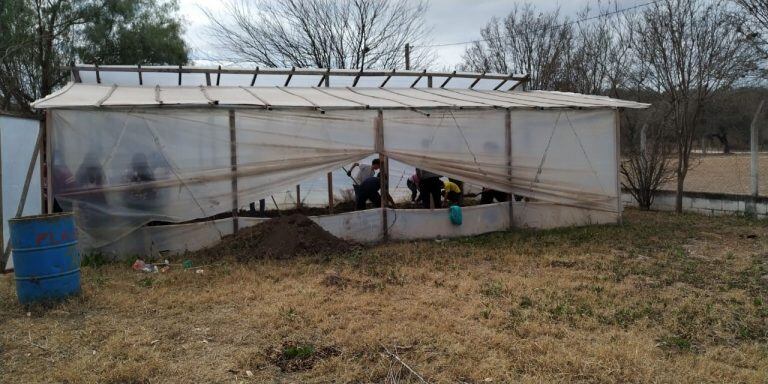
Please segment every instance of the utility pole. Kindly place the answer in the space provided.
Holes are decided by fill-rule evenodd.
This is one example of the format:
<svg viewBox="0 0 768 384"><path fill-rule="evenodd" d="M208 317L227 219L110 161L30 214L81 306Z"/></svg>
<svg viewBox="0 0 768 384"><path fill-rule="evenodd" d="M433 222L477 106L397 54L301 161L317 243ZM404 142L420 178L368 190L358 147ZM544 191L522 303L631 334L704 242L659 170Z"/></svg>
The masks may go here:
<svg viewBox="0 0 768 384"><path fill-rule="evenodd" d="M410 70L410 45L411 44L407 43L405 45L405 68L406 70Z"/></svg>

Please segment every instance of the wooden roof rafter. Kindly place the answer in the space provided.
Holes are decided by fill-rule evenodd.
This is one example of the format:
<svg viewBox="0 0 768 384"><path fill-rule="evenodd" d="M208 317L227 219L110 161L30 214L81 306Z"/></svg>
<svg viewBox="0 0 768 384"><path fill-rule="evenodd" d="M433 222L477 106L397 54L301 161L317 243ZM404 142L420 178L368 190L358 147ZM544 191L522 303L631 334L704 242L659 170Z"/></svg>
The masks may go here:
<svg viewBox="0 0 768 384"><path fill-rule="evenodd" d="M512 89L527 81L530 76L523 74L477 73L453 71L449 72L422 70L380 70L313 68L264 68L260 67L250 68L229 68L220 66L212 67L184 66L131 66L119 65L79 64L71 63L70 68L72 83L83 83L83 73L94 73L96 77L96 83L101 84L104 73L137 73L138 85L144 85L145 81L144 75L148 73L165 73L178 75L177 84L181 85L183 75L192 74L203 74L205 78L205 85L211 85L212 76L216 75L215 84L219 86L222 75L252 75L251 86L255 83L256 76L286 76L284 86L288 86L294 77L303 76L316 76L320 78L318 87L324 83L327 87L331 77L354 77L352 87L356 87L361 78L385 78L379 87L383 88L393 78L408 78L410 87L415 87L420 80L425 77L429 80L427 86L431 87L433 78L445 78L440 87L444 88L448 82L454 79L473 79L472 88L481 80L490 80L498 82L493 89L498 89L509 82L515 82Z"/></svg>

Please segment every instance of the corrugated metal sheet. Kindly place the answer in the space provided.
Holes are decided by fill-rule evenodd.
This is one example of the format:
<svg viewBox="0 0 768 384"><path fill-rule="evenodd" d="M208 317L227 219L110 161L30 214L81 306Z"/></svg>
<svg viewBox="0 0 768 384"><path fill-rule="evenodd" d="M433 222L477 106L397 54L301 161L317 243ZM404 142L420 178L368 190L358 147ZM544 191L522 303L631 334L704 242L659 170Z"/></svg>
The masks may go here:
<svg viewBox="0 0 768 384"><path fill-rule="evenodd" d="M45 98L35 101L32 106L38 109L119 107L172 105L179 106L236 106L285 109L294 108L345 109L363 108L386 109L427 108L630 108L636 109L647 108L648 104L583 94L543 91L508 91L428 88L386 88L256 87L202 86L195 87L173 86L158 86L150 87L84 84L79 83L68 85L61 90Z"/></svg>

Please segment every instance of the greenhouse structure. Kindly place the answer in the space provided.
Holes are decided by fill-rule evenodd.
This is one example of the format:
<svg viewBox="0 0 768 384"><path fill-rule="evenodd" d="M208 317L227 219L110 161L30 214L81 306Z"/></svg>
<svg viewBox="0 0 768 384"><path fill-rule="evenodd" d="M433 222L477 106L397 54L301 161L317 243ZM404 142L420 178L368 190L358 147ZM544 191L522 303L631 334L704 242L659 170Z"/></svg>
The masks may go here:
<svg viewBox="0 0 768 384"><path fill-rule="evenodd" d="M45 111L42 188L45 210L74 210L82 248L126 257L137 254L191 251L215 244L221 237L268 219L243 215L253 202L266 201L269 207L286 209L274 196L295 189L308 180L328 180L321 194L328 212L311 218L335 236L359 242L467 236L519 227L540 228L620 222L622 209L619 173L619 110L626 108L647 108L646 104L583 94L522 90L526 77L517 75L414 71L361 71L293 69L237 69L186 67L94 66L72 66L73 81L59 91L33 103L34 108ZM521 197L491 204L464 206L462 225L452 225L446 209L402 209L385 205L361 211L340 212L334 209L340 191L351 186L339 169L373 157L380 157L382 193L401 183L403 174L394 175L389 166L396 163L433 172L472 185ZM142 168L152 177L130 177Z"/></svg>

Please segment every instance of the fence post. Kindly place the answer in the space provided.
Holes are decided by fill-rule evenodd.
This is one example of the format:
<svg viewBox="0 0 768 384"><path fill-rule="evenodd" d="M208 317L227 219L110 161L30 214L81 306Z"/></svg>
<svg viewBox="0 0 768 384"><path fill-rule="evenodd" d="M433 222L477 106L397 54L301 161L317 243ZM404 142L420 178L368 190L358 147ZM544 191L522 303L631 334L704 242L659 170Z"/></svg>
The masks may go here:
<svg viewBox="0 0 768 384"><path fill-rule="evenodd" d="M232 207L233 233L237 233L239 229L238 208L239 208L238 197L237 155L236 125L235 110L229 110L230 147L231 157L231 185Z"/></svg>
<svg viewBox="0 0 768 384"><path fill-rule="evenodd" d="M505 140L506 162L508 180L511 187L512 181L512 131L511 110L506 108L505 115ZM508 210L509 220L509 229L513 228L513 223L514 219L513 212L514 196L511 192L508 196L508 202L509 206Z"/></svg>
<svg viewBox="0 0 768 384"><path fill-rule="evenodd" d="M751 195L752 199L746 208L747 214L751 215L755 215L757 214L756 210L757 200L759 193L759 131L757 125L758 119L763 108L764 100L762 100L758 106L750 126L750 141L751 163L750 171L751 187Z"/></svg>

